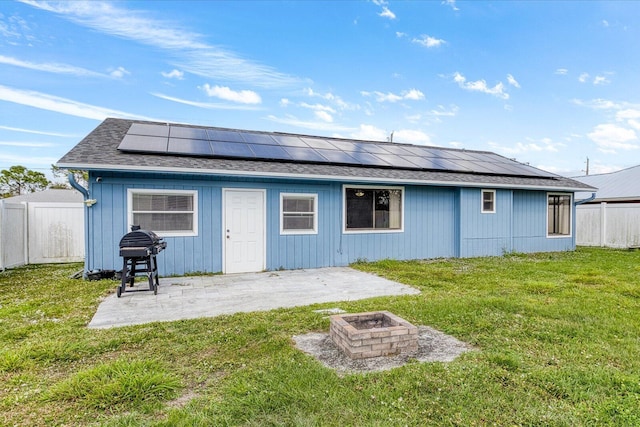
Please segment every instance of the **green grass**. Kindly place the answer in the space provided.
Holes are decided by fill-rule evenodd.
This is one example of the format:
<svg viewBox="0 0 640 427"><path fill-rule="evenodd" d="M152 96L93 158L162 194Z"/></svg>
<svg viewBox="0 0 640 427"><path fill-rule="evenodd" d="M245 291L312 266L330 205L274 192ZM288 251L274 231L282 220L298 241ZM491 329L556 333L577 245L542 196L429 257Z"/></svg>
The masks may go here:
<svg viewBox="0 0 640 427"><path fill-rule="evenodd" d="M117 282L72 280L67 277L80 268L77 264L53 266L30 266L0 273L0 425L212 426L229 425L258 426L405 426L491 426L589 426L593 425L634 426L640 423L640 252L582 248L575 252L530 255L508 254L503 257L451 260L359 262L354 266L419 288L420 295L378 298L368 300L102 330L90 330L86 327L102 297L115 291ZM385 372L340 376L294 348L292 335L328 330L328 319L312 310L337 306L350 312L386 309L418 325L429 325L475 346L477 350L465 354L452 363L413 363Z"/></svg>

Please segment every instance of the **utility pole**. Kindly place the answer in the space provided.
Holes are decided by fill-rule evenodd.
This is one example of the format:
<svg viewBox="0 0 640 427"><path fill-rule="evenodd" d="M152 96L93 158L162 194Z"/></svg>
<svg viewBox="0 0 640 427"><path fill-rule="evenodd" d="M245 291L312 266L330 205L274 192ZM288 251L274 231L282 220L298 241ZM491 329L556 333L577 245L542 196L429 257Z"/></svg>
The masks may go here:
<svg viewBox="0 0 640 427"><path fill-rule="evenodd" d="M589 159L587 156L586 161L586 166L585 175L588 176L589 174Z"/></svg>

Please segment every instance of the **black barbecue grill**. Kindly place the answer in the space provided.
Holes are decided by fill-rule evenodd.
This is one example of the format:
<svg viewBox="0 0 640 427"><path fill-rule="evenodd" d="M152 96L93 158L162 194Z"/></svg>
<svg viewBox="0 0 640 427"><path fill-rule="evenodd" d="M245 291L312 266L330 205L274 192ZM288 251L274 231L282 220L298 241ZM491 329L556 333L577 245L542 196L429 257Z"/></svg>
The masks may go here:
<svg viewBox="0 0 640 427"><path fill-rule="evenodd" d="M119 254L123 259L123 265L121 283L117 289L117 296L120 297L122 293L127 291L126 284L133 287L137 275L146 275L148 280L149 288L156 294L159 283L157 269L157 264L156 255L166 248L166 242L151 230L143 230L138 226L132 226L132 231L123 236L119 244L120 251ZM138 290L147 290L145 289L135 289Z"/></svg>

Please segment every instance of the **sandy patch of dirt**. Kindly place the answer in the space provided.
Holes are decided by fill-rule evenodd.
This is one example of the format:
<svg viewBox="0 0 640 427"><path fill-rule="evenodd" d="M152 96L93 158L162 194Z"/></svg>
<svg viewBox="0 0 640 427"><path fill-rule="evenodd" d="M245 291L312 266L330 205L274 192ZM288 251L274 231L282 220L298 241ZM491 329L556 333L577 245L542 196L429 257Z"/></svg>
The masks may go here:
<svg viewBox="0 0 640 427"><path fill-rule="evenodd" d="M427 326L418 326L418 350L415 352L393 356L353 360L343 353L331 340L328 333L310 333L293 337L296 347L306 353L311 355L329 368L333 369L342 374L353 373L361 373L387 370L404 365L410 361L429 362L451 362L462 353L473 350L472 346L457 339Z"/></svg>

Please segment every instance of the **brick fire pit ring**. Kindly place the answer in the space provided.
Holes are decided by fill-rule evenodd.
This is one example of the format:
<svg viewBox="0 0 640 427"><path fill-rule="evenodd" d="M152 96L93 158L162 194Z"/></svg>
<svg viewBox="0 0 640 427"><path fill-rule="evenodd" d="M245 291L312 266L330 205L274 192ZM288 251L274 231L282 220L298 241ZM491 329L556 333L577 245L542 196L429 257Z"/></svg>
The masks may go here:
<svg viewBox="0 0 640 427"><path fill-rule="evenodd" d="M384 356L397 355L401 353L410 353L418 350L418 328L405 320L387 311L378 311L352 314L340 314L331 316L329 336L339 349L352 359L361 359Z"/></svg>

